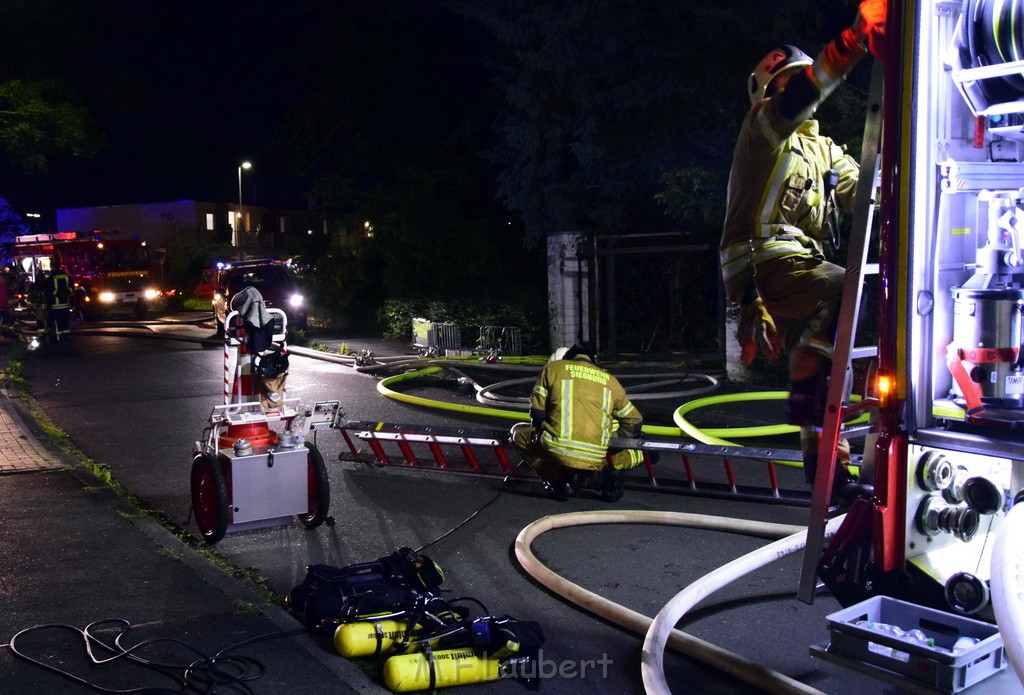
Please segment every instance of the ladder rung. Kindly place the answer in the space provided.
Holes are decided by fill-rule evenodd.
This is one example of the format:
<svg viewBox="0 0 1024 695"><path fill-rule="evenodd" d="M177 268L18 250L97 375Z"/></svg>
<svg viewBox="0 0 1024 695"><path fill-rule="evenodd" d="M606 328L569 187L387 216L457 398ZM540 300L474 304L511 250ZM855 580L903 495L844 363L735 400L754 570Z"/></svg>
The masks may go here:
<svg viewBox="0 0 1024 695"><path fill-rule="evenodd" d="M858 426L844 427L842 430L842 436L848 439L856 439L867 436L871 429L871 425L856 425Z"/></svg>
<svg viewBox="0 0 1024 695"><path fill-rule="evenodd" d="M878 350L877 346L863 346L852 348L850 352L850 360L861 359L870 357L874 357L878 355Z"/></svg>

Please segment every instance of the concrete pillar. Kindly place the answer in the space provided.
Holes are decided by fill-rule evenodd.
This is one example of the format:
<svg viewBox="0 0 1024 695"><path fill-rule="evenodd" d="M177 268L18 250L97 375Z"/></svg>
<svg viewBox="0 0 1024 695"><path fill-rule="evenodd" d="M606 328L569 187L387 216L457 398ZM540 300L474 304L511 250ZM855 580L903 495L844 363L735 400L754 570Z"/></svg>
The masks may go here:
<svg viewBox="0 0 1024 695"><path fill-rule="evenodd" d="M583 248L584 238L579 232L563 231L549 234L547 240L549 331L552 348L591 339L589 321L589 279L588 262Z"/></svg>

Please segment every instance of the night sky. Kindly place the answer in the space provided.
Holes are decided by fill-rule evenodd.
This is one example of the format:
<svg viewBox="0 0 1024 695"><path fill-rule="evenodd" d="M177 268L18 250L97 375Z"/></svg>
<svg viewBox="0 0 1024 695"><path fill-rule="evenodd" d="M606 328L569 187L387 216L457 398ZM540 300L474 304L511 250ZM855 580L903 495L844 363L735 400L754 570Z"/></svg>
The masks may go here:
<svg viewBox="0 0 1024 695"><path fill-rule="evenodd" d="M164 3L117 0L87 0L77 3L41 0L38 7L16 0L2 0L27 29L0 51L4 64L0 80L25 71L45 79L58 78L72 101L88 108L107 144L99 154L89 159L54 157L47 177L28 174L0 164L0 191L18 211L48 211L54 208L185 199L237 200L237 166L250 159L254 168L243 175L244 198L251 204L302 206L310 178L296 175L281 141L302 136L294 131L295 112L331 94L323 119L333 117L329 109L343 107L359 114L338 113L337 118L363 124L374 121L396 146L447 137L461 119L489 119L481 112L486 82L478 59L486 49L484 32L452 18L437 0L350 3L327 0L197 2L188 0Z"/></svg>

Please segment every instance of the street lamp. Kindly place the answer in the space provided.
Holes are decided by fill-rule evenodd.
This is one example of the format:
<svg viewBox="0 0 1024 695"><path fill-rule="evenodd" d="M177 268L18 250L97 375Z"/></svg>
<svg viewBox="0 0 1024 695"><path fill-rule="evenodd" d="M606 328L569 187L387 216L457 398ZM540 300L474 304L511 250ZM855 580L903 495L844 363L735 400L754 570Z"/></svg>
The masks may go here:
<svg viewBox="0 0 1024 695"><path fill-rule="evenodd" d="M234 246L240 246L241 242L242 208L242 169L251 169L252 165L250 161L243 161L238 168L238 209L236 217L236 222L234 232Z"/></svg>

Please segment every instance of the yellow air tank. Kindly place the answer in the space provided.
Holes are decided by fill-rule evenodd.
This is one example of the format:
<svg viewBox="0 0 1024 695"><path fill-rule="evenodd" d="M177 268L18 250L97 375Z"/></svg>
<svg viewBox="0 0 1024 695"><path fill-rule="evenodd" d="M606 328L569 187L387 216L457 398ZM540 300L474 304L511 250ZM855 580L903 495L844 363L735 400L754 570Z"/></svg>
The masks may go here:
<svg viewBox="0 0 1024 695"><path fill-rule="evenodd" d="M404 654L390 657L384 665L384 683L392 692L410 692L497 680L501 675L500 660L493 658L482 658L471 649L465 648L458 648L425 653Z"/></svg>
<svg viewBox="0 0 1024 695"><path fill-rule="evenodd" d="M404 638L407 627L407 621L386 619L374 621L362 621L343 624L336 629L334 637L334 645L338 653L342 656L348 658L371 656L391 651ZM419 630L414 630L413 635L417 634Z"/></svg>

